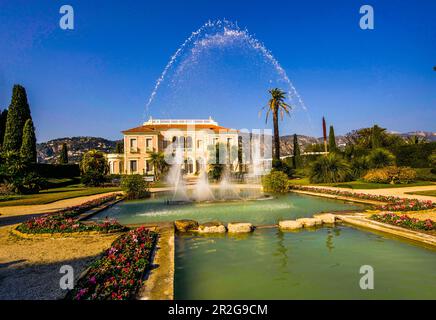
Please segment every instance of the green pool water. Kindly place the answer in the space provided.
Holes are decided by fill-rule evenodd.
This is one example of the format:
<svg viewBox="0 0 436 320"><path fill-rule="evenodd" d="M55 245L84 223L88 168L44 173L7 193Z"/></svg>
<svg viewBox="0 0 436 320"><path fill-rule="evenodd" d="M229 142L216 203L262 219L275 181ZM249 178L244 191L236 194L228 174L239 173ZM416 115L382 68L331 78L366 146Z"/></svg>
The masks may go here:
<svg viewBox="0 0 436 320"><path fill-rule="evenodd" d="M436 251L399 240L345 226L319 228L314 231L305 230L297 232L280 232L277 228L259 229L249 235L242 237L232 237L227 235L219 237L209 237L190 235L179 235L176 239L175 278L175 299L419 299L436 299ZM361 265L371 265L374 270L374 290L360 290L359 281L362 276L359 272Z"/></svg>
<svg viewBox="0 0 436 320"><path fill-rule="evenodd" d="M348 210L363 210L364 206L345 202L318 197L302 195L294 193L291 193L280 196L276 196L272 199L268 199L241 201L235 201L204 203L170 204L166 204L166 200L172 197L167 194L160 194L150 199L138 201L123 201L93 217L94 220L100 220L106 217L118 219L122 224L130 224L154 222L171 221L179 219L192 219L202 222L218 220L224 223L234 221L243 221L250 222L256 225L274 224L283 219L292 219L311 216L315 213Z"/></svg>

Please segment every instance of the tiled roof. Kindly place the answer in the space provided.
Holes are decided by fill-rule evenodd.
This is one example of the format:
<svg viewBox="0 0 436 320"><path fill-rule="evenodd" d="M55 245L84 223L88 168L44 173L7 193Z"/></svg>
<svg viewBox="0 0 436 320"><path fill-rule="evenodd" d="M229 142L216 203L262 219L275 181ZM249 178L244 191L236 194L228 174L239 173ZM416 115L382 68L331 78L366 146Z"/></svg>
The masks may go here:
<svg viewBox="0 0 436 320"><path fill-rule="evenodd" d="M184 130L195 127L195 129L200 130L212 130L216 132L224 131L229 132L237 132L237 130L226 128L225 127L208 124L199 124L195 125L189 124L154 124L150 125L145 125L130 129L121 132L126 133L157 133L161 131L165 131L171 129L175 129Z"/></svg>

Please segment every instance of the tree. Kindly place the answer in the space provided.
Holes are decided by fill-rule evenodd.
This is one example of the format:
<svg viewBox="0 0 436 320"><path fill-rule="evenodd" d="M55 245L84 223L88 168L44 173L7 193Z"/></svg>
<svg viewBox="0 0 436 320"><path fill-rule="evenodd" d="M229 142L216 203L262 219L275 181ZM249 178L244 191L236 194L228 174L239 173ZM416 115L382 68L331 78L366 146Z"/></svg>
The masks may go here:
<svg viewBox="0 0 436 320"><path fill-rule="evenodd" d="M120 154L124 153L124 144L121 140L121 142L117 142L115 148L115 153Z"/></svg>
<svg viewBox="0 0 436 320"><path fill-rule="evenodd" d="M294 134L293 137L293 156L292 160L293 168L296 169L300 166L300 147L298 142L298 138L297 134Z"/></svg>
<svg viewBox="0 0 436 320"><path fill-rule="evenodd" d="M9 110L5 109L0 113L0 147L4 146L3 145L5 132L6 127L7 115L8 111Z"/></svg>
<svg viewBox="0 0 436 320"><path fill-rule="evenodd" d="M392 153L387 150L380 148L371 151L367 158L368 164L371 169L377 168L381 168L389 166L392 166L395 162L395 157Z"/></svg>
<svg viewBox="0 0 436 320"><path fill-rule="evenodd" d="M30 163L35 163L36 161L37 154L36 153L36 140L35 131L32 119L28 119L26 122L23 130L22 143L20 150L20 153L21 157L25 162Z"/></svg>
<svg viewBox="0 0 436 320"><path fill-rule="evenodd" d="M67 144L63 142L61 150L59 157L59 163L62 164L68 164L69 159L68 158L68 151Z"/></svg>
<svg viewBox="0 0 436 320"><path fill-rule="evenodd" d="M266 123L271 112L273 117L274 141L274 150L273 159L278 160L280 159L280 144L279 127L278 123L279 119L279 111L280 115L282 121L285 113L290 115L291 106L285 103L286 96L284 91L283 91L278 88L273 89L269 90L271 97L268 103L263 109L267 108L266 119Z"/></svg>
<svg viewBox="0 0 436 320"><path fill-rule="evenodd" d="M150 162L154 169L156 180L159 180L162 173L164 173L168 167L168 165L165 159L164 153L162 152L152 152L150 155Z"/></svg>
<svg viewBox="0 0 436 320"><path fill-rule="evenodd" d="M382 128L377 125L374 125L372 129L371 136L371 145L372 149L375 149L383 147L382 134L386 132L384 131L387 129Z"/></svg>
<svg viewBox="0 0 436 320"><path fill-rule="evenodd" d="M426 137L417 135L411 135L413 136L408 136L405 141L406 141L407 144L419 144L426 143L427 141Z"/></svg>
<svg viewBox="0 0 436 320"><path fill-rule="evenodd" d="M338 150L337 149L335 137L334 129L332 125L330 126L329 135L329 150L330 152L334 152Z"/></svg>
<svg viewBox="0 0 436 320"><path fill-rule="evenodd" d="M30 109L28 103L27 96L25 88L19 85L14 85L13 90L12 96L11 103L8 110L7 117L4 140L3 146L3 150L8 151L20 151L22 143L24 125L28 119L31 119Z"/></svg>
<svg viewBox="0 0 436 320"><path fill-rule="evenodd" d="M90 150L84 154L80 163L81 175L82 181L85 185L90 186L97 186L101 184L105 181L105 177L109 171L109 167L104 153L96 150Z"/></svg>
<svg viewBox="0 0 436 320"><path fill-rule="evenodd" d="M348 162L335 153L331 153L323 157L318 158L315 162L313 162L310 168L309 178L311 183L334 183L348 181L352 178L350 166Z"/></svg>

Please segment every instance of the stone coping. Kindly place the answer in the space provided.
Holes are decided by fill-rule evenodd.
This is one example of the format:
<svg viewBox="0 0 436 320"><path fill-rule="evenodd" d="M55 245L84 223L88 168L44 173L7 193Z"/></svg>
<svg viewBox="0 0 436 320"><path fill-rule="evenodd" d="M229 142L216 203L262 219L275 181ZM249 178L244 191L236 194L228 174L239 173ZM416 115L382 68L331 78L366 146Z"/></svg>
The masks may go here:
<svg viewBox="0 0 436 320"><path fill-rule="evenodd" d="M431 235L417 231L404 228L380 222L372 220L366 217L362 216L351 216L337 215L336 217L340 220L348 224L355 226L361 227L367 229L379 231L418 242L421 243L432 246L432 247L436 248L436 236Z"/></svg>
<svg viewBox="0 0 436 320"><path fill-rule="evenodd" d="M98 213L114 205L119 202L123 201L126 198L122 195L120 195L120 197L114 200L101 204L101 205L88 210L85 212L78 215L77 219L78 221L85 220Z"/></svg>
<svg viewBox="0 0 436 320"><path fill-rule="evenodd" d="M310 195L315 196L323 197L332 199L346 201L360 203L374 205L383 205L387 204L386 202L376 201L372 200L360 199L350 197L340 196L322 193L320 192L316 192L300 190L295 190L293 189L289 191L291 192Z"/></svg>
<svg viewBox="0 0 436 320"><path fill-rule="evenodd" d="M173 223L162 223L151 227L159 234L151 259L151 266L148 270L145 276L146 279L136 294L136 300L174 300L174 279L175 257L175 235Z"/></svg>

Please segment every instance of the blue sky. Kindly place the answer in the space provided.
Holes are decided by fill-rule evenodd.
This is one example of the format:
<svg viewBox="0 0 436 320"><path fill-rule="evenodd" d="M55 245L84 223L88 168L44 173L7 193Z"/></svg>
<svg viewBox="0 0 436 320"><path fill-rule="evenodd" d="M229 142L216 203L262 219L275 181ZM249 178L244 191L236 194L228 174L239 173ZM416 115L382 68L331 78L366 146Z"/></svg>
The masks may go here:
<svg viewBox="0 0 436 320"><path fill-rule="evenodd" d="M260 81L250 77L234 76L233 70L245 70L248 61L222 59L214 62L213 79L201 78L208 90L189 91L180 101L192 105L175 110L159 104L152 105L146 115L145 106L157 79L171 56L189 35L206 21L225 18L245 27L270 50L285 70L307 106L311 125L305 123L297 117L283 123L281 132L321 135L320 118L325 115L329 124L334 124L337 134L377 123L393 131L436 130L436 72L431 69L436 63L436 1L355 1L351 0L317 1L312 0L300 1L226 1L198 0L176 1L67 1L41 0L35 1L13 0L0 0L0 109L9 106L12 84L19 83L26 86L39 141L68 136L88 135L119 139L121 130L139 125L149 114L157 116L191 117L211 115L223 125L238 128L258 128L264 122L256 116L260 108L266 101L268 93L258 91ZM362 4L372 4L375 12L375 30L361 30L358 24L360 16L359 9ZM71 4L75 11L75 30L59 29L59 8L64 4Z"/></svg>

